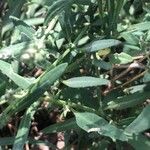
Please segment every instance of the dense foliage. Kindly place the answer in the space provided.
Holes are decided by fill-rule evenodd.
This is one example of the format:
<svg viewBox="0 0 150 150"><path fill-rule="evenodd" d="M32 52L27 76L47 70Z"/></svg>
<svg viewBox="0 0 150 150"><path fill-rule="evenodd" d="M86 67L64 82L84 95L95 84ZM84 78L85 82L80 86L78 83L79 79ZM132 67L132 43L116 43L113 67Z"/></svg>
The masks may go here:
<svg viewBox="0 0 150 150"><path fill-rule="evenodd" d="M150 125L150 108L149 103L150 91L150 0L1 0L0 5L0 103L0 149L7 149L12 148L13 150L30 149L42 149L46 148L55 149L81 149L100 150L115 149L120 150L125 149L146 150L150 149L149 131Z"/></svg>

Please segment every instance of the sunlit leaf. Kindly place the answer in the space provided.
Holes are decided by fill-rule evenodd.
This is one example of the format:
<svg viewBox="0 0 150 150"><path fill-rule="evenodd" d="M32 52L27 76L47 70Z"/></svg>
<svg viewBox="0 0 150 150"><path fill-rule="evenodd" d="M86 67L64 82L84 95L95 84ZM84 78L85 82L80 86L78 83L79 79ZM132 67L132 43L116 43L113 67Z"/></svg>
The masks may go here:
<svg viewBox="0 0 150 150"><path fill-rule="evenodd" d="M111 63L116 64L126 64L132 62L133 60L132 56L129 55L123 52L119 54L117 53L116 53L112 55L111 54L109 58Z"/></svg>
<svg viewBox="0 0 150 150"><path fill-rule="evenodd" d="M15 82L15 84L16 84L20 87L24 89L26 89L30 86L32 82L28 82L30 81L25 78L19 75L14 72L12 66L8 63L1 60L0 61L0 69L2 72L4 74L9 77L9 78Z"/></svg>
<svg viewBox="0 0 150 150"><path fill-rule="evenodd" d="M113 46L117 46L117 45L121 44L121 42L117 40L113 39L108 39L104 40L97 40L90 43L83 47L78 49L80 52L95 52L101 50L106 49Z"/></svg>
<svg viewBox="0 0 150 150"><path fill-rule="evenodd" d="M57 15L67 8L69 9L68 6L70 6L72 4L73 0L65 1L67 0L57 0L52 3L50 5L47 15L45 19L45 23L46 25Z"/></svg>
<svg viewBox="0 0 150 150"><path fill-rule="evenodd" d="M40 78L38 79L36 83L32 84L28 93L22 98L18 100L19 99L17 99L10 104L3 112L0 116L0 120L1 120L0 124L0 128L2 128L9 120L11 116L17 112L18 112L28 107L36 101L40 100L39 99L44 93L48 88L49 87L62 75L65 70L67 66L67 63L63 63L65 64L62 64L49 71Z"/></svg>
<svg viewBox="0 0 150 150"><path fill-rule="evenodd" d="M143 102L150 97L150 92L146 91L142 92L138 92L128 95L124 95L126 96L119 97L113 100L111 99L112 100L108 102L106 108L105 106L106 111L108 109L114 109L119 110L129 108L137 105L138 104L142 103Z"/></svg>
<svg viewBox="0 0 150 150"><path fill-rule="evenodd" d="M28 25L23 21L15 17L11 16L11 18L16 28L22 33L26 35L29 39L33 40L35 35L34 35L36 31L30 26Z"/></svg>
<svg viewBox="0 0 150 150"><path fill-rule="evenodd" d="M96 132L101 135L107 136L115 140L117 139L123 141L127 141L127 137L126 136L123 132L123 130L119 129L116 127L110 124L104 119L101 117L95 114L86 112L82 113L80 113L76 112L75 114L74 112L76 119L77 125L84 130L89 133L90 132Z"/></svg>
<svg viewBox="0 0 150 150"><path fill-rule="evenodd" d="M108 85L109 83L109 81L107 79L99 78L84 76L82 77L77 77L66 80L63 81L64 84L70 87L75 88L79 88L90 87L95 86Z"/></svg>

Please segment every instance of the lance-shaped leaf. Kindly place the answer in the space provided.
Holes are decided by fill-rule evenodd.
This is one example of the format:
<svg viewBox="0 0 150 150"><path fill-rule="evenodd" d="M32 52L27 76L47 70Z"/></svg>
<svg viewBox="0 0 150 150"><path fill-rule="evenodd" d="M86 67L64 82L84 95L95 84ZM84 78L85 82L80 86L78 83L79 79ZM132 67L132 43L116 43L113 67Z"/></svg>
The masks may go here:
<svg viewBox="0 0 150 150"><path fill-rule="evenodd" d="M30 93L30 92L22 98L14 100L15 101L12 101L10 105L5 109L3 111L0 115L0 121L1 119L0 125L0 129L4 127L9 120L11 116L18 112L19 112L25 109L30 106L30 105L36 101L40 100L39 99L44 93L47 89L49 87L47 81L46 83L42 85L37 87L35 90Z"/></svg>
<svg viewBox="0 0 150 150"><path fill-rule="evenodd" d="M119 139L117 140L126 141L128 140L126 135L124 134L123 130L119 129L116 127L108 123L106 120L99 116L93 113L83 112L85 113L79 113L78 112L74 113L75 115L76 121L78 126L84 130L89 133L90 132L96 132L101 135L107 136L113 139L114 140Z"/></svg>
<svg viewBox="0 0 150 150"><path fill-rule="evenodd" d="M81 48L79 48L77 49L81 52L94 52L104 49L114 46L116 46L120 44L121 44L121 42L117 40L113 39L106 39L104 40L98 40L94 41L89 44L88 44L85 46Z"/></svg>
<svg viewBox="0 0 150 150"><path fill-rule="evenodd" d="M20 56L23 52L23 51L29 47L34 45L34 43L28 42L21 42L23 43L19 43L12 45L9 46L1 49L0 52L0 58L2 58L2 59L6 57L7 58L11 57L15 57Z"/></svg>
<svg viewBox="0 0 150 150"><path fill-rule="evenodd" d="M139 134L137 135L133 135L131 138L131 140L130 138L128 142L130 142L128 143L132 145L135 150L149 150L150 146L150 142L148 137L147 139L147 137L142 135L143 134Z"/></svg>
<svg viewBox="0 0 150 150"><path fill-rule="evenodd" d="M129 30L142 31L149 30L150 28L150 21L145 21L147 22L144 22L132 25L127 29Z"/></svg>
<svg viewBox="0 0 150 150"><path fill-rule="evenodd" d="M139 116L125 129L126 132L133 133L137 134L142 132L150 128L150 114L149 116L150 112L150 106L146 106L148 107L145 107Z"/></svg>
<svg viewBox="0 0 150 150"><path fill-rule="evenodd" d="M86 76L82 76L84 77L77 77L66 80L63 81L64 84L70 87L74 88L78 88L91 87L96 86L107 85L109 84L109 80L101 78L92 77Z"/></svg>
<svg viewBox="0 0 150 150"><path fill-rule="evenodd" d="M52 3L50 3L50 5L47 15L45 19L45 24L47 25L49 22L50 21L57 15L67 8L69 9L68 6L70 6L73 2L75 0L68 0L70 1L62 0L57 0Z"/></svg>
<svg viewBox="0 0 150 150"><path fill-rule="evenodd" d="M2 137L4 138L0 137L0 146L11 145L15 142L14 141L15 137Z"/></svg>
<svg viewBox="0 0 150 150"><path fill-rule="evenodd" d="M51 85L62 75L68 65L67 63L64 63L47 72L43 74L37 79L38 83L36 84L41 85L46 82L47 82Z"/></svg>
<svg viewBox="0 0 150 150"><path fill-rule="evenodd" d="M36 111L37 107L40 103L38 100L37 102L35 102L28 108L21 121L19 127L17 134L15 138L14 144L13 146L13 150L23 150L24 145L27 141L28 135L30 129L31 123L32 118Z"/></svg>
<svg viewBox="0 0 150 150"><path fill-rule="evenodd" d="M133 94L127 95L120 97L117 98L108 102L106 108L105 106L105 110L110 109L114 109L119 110L129 108L134 106L143 102L147 99L150 98L150 92L146 91L140 92L142 91L134 93Z"/></svg>
<svg viewBox="0 0 150 150"><path fill-rule="evenodd" d="M26 0L18 0L20 1L16 0L12 0L14 1L8 1L9 5L10 3L8 11L6 13L3 17L3 25L5 25L9 23L10 22L9 17L11 15L15 16L16 17L20 17L21 13L21 10L23 6L26 2Z"/></svg>
<svg viewBox="0 0 150 150"><path fill-rule="evenodd" d="M17 112L19 112L30 106L33 103L39 99L49 87L51 85L62 75L65 70L67 66L67 62L56 67L45 74L40 78L39 79L36 83L31 85L30 88L31 88L27 94L22 98L21 99L17 99L10 104L2 113L0 116L0 120L1 120L0 124L0 128L1 128L9 121L10 117L16 113Z"/></svg>
<svg viewBox="0 0 150 150"><path fill-rule="evenodd" d="M112 55L111 54L109 58L111 63L116 64L126 64L132 62L134 60L133 57L123 52L119 54L117 53L116 53Z"/></svg>
<svg viewBox="0 0 150 150"><path fill-rule="evenodd" d="M12 67L11 64L8 63L4 61L0 60L0 69L2 72L4 74L8 77L13 81L14 81L16 85L17 85L23 89L27 89L31 84L31 82L25 78L19 75L14 72Z"/></svg>
<svg viewBox="0 0 150 150"><path fill-rule="evenodd" d="M25 35L30 39L33 40L34 39L35 33L36 31L30 26L23 21L15 17L11 16L10 18L11 18L15 26L19 31Z"/></svg>

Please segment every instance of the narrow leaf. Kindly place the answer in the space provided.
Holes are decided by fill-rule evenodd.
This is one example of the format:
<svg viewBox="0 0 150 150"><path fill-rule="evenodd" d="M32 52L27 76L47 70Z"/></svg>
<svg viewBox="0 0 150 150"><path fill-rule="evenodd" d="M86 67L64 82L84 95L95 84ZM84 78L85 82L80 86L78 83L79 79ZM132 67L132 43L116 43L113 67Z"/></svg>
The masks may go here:
<svg viewBox="0 0 150 150"><path fill-rule="evenodd" d="M68 6L70 6L72 4L73 0L65 1L67 0L57 0L52 3L50 3L50 5L47 15L45 19L45 25L46 25L57 15L67 8L69 9Z"/></svg>
<svg viewBox="0 0 150 150"><path fill-rule="evenodd" d="M3 21L4 26L5 25L9 23L10 22L9 17L11 15L15 16L16 17L20 17L21 13L21 10L23 6L26 2L26 0L18 0L20 1L16 0L12 0L8 2L11 2L11 5L10 3L9 8L5 15L4 14Z"/></svg>
<svg viewBox="0 0 150 150"><path fill-rule="evenodd" d="M133 60L132 56L129 55L123 52L119 54L117 53L116 53L112 55L110 55L109 59L111 63L116 64L126 64L132 62Z"/></svg>
<svg viewBox="0 0 150 150"><path fill-rule="evenodd" d="M0 136L0 146L11 145L14 143L15 137L5 137L1 138Z"/></svg>
<svg viewBox="0 0 150 150"><path fill-rule="evenodd" d="M145 91L143 92L138 92L128 95L124 95L126 96L118 97L117 99L111 100L109 103L108 101L106 108L105 106L105 110L110 109L114 109L119 110L129 108L134 106L143 102L150 97L150 92L146 91L148 92Z"/></svg>
<svg viewBox="0 0 150 150"><path fill-rule="evenodd" d="M148 107L145 107L139 116L125 129L126 132L138 134L150 128L150 114L149 116L150 112L150 106L146 106Z"/></svg>
<svg viewBox="0 0 150 150"><path fill-rule="evenodd" d="M30 80L28 80L23 77L19 75L14 72L12 66L8 63L1 60L0 61L0 69L2 72L4 74L8 77L13 81L15 82L15 84L24 89L27 89L31 84L32 83L28 81Z"/></svg>
<svg viewBox="0 0 150 150"><path fill-rule="evenodd" d="M112 69L112 64L110 62L106 62L102 60L96 60L96 59L92 61L93 65L97 67L104 68L102 69L108 70Z"/></svg>
<svg viewBox="0 0 150 150"><path fill-rule="evenodd" d="M0 120L1 120L0 124L0 128L2 128L9 120L11 116L15 114L15 113L25 109L25 108L29 107L29 106L40 98L48 88L51 85L62 75L65 70L67 66L67 62L56 67L45 74L38 78L37 82L31 85L30 88L31 88L27 94L23 98L19 99L17 99L10 104L3 112L0 116Z"/></svg>
<svg viewBox="0 0 150 150"><path fill-rule="evenodd" d="M23 150L24 145L27 141L27 139L29 132L31 124L31 120L33 116L36 111L37 106L39 105L39 101L35 102L28 108L21 121L19 127L17 134L15 138L14 144L13 146L13 150Z"/></svg>
<svg viewBox="0 0 150 150"><path fill-rule="evenodd" d="M126 41L126 43L133 45L138 45L139 43L138 38L133 34L129 32L124 32L126 33L121 34L121 37L125 39Z"/></svg>
<svg viewBox="0 0 150 150"><path fill-rule="evenodd" d="M11 18L15 26L20 32L24 34L29 38L32 40L34 39L35 33L36 31L30 26L23 21L13 16L9 17Z"/></svg>
<svg viewBox="0 0 150 150"><path fill-rule="evenodd" d="M134 135L132 139L129 139L128 143L129 141L129 144L131 144L135 150L149 150L150 148L150 143L149 138L146 137L140 134L138 135Z"/></svg>
<svg viewBox="0 0 150 150"><path fill-rule="evenodd" d="M25 109L35 102L36 101L40 100L39 99L44 93L48 88L49 87L47 81L46 83L42 85L37 87L35 90L30 93L30 92L22 98L21 99L17 99L11 102L11 104L7 107L3 111L0 115L0 121L1 119L0 125L0 129L3 128L12 116L13 115L17 112L19 112Z"/></svg>
<svg viewBox="0 0 150 150"><path fill-rule="evenodd" d="M142 31L149 30L150 28L150 21L146 21L148 22L143 22L136 24L132 25L127 29L130 30Z"/></svg>
<svg viewBox="0 0 150 150"><path fill-rule="evenodd" d="M113 39L107 39L105 40L100 40L94 41L84 47L77 49L81 52L94 52L104 49L114 46L116 46L120 44L121 44L121 42L117 40Z"/></svg>
<svg viewBox="0 0 150 150"><path fill-rule="evenodd" d="M75 88L79 88L90 87L95 86L108 85L109 83L109 81L107 79L99 78L84 76L82 77L77 77L66 80L63 81L64 84L70 87Z"/></svg>
<svg viewBox="0 0 150 150"><path fill-rule="evenodd" d="M12 45L9 46L1 49L0 52L0 58L4 59L2 58L6 57L6 58L20 56L23 52L23 51L29 47L35 45L33 43L29 42L23 42L21 43L20 43Z"/></svg>
<svg viewBox="0 0 150 150"><path fill-rule="evenodd" d="M62 63L64 64L61 64L53 69L47 72L47 70L43 75L42 73L42 77L41 75L37 80L38 81L38 85L42 85L43 83L47 82L51 85L62 75L68 65L67 63Z"/></svg>

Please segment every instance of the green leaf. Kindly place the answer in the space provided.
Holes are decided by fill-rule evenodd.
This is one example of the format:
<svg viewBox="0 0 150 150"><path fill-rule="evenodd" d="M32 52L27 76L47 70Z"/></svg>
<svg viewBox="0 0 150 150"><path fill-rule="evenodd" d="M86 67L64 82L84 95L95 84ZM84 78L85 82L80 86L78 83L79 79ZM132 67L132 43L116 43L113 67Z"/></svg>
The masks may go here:
<svg viewBox="0 0 150 150"><path fill-rule="evenodd" d="M54 124L47 127L40 131L45 134L60 132L64 131L78 128L77 124L76 123L74 118L73 118L71 119L70 119L64 122L60 123L58 123Z"/></svg>
<svg viewBox="0 0 150 150"><path fill-rule="evenodd" d="M31 42L23 42L21 43L20 43L12 45L9 46L1 49L0 52L0 58L7 57L5 58L14 57L20 56L23 52L24 51L29 47L35 45Z"/></svg>
<svg viewBox="0 0 150 150"><path fill-rule="evenodd" d="M123 52L124 52L132 56L136 56L140 54L138 53L142 53L142 51L140 47L133 45L128 44L124 44Z"/></svg>
<svg viewBox="0 0 150 150"><path fill-rule="evenodd" d="M0 136L0 145L3 146L8 145L12 145L14 142L15 137L5 137L1 138Z"/></svg>
<svg viewBox="0 0 150 150"><path fill-rule="evenodd" d="M73 26L72 22L74 21L71 20L71 16L73 19L71 12L71 10L69 11L70 10L63 12L60 14L59 21L60 24L63 32L66 37L66 38L69 42L71 39L71 34L73 30Z"/></svg>
<svg viewBox="0 0 150 150"><path fill-rule="evenodd" d="M0 97L5 94L6 90L7 84L4 80L3 82L1 78L0 80ZM1 102L2 102L0 99L0 104L1 106Z"/></svg>
<svg viewBox="0 0 150 150"><path fill-rule="evenodd" d="M138 134L150 128L150 114L149 116L150 112L150 106L146 106L138 117L125 129L125 131L131 133Z"/></svg>
<svg viewBox="0 0 150 150"><path fill-rule="evenodd" d="M11 2L9 6L9 8L4 17L3 18L3 24L5 25L9 23L10 22L9 17L11 15L16 17L20 17L21 13L21 10L24 4L25 2L26 4L26 0L18 0L20 1L16 0L10 0L12 1L9 0L9 2Z"/></svg>
<svg viewBox="0 0 150 150"><path fill-rule="evenodd" d="M135 150L149 150L150 148L150 143L149 139L144 136L140 134L141 135L134 135L131 140L130 138L128 142L130 142L128 143L132 145Z"/></svg>
<svg viewBox="0 0 150 150"><path fill-rule="evenodd" d="M33 116L36 111L38 104L39 106L39 101L35 102L27 109L27 110L22 119L20 123L19 128L17 132L17 135L16 135L13 147L13 150L23 150L24 145L27 141L27 139L29 132L31 124L31 121Z"/></svg>
<svg viewBox="0 0 150 150"><path fill-rule="evenodd" d="M13 16L9 17L11 18L16 28L22 33L26 35L29 39L33 40L35 35L35 31L36 32L32 27L28 25L23 21Z"/></svg>
<svg viewBox="0 0 150 150"><path fill-rule="evenodd" d="M85 0L87 1L83 0L76 0L76 2L77 4L88 5L91 3L91 0Z"/></svg>
<svg viewBox="0 0 150 150"><path fill-rule="evenodd" d="M150 70L147 72L146 72L143 78L143 82L145 83L150 81Z"/></svg>
<svg viewBox="0 0 150 150"><path fill-rule="evenodd" d="M79 88L90 87L95 86L108 85L109 83L110 82L106 79L93 77L84 76L82 77L77 77L66 80L63 81L64 84L70 87L75 88Z"/></svg>
<svg viewBox="0 0 150 150"><path fill-rule="evenodd" d="M29 25L36 26L34 25L39 25L44 23L44 18L42 17L35 17L37 18L24 19L24 22L28 24ZM2 28L2 36L9 30L13 28L13 26L14 26L12 22L9 23Z"/></svg>
<svg viewBox="0 0 150 150"><path fill-rule="evenodd" d="M139 39L133 34L129 32L124 32L126 33L121 34L121 37L125 39L126 41L126 43L133 45L138 45L139 43Z"/></svg>
<svg viewBox="0 0 150 150"><path fill-rule="evenodd" d="M93 107L96 111L99 107L99 102L98 102L96 97L93 97L93 89L89 88L91 89L87 88L73 88L67 87L63 89L62 88L60 95L61 93L61 97L66 101L68 101L72 103L73 105L73 103L77 104L79 103L80 105L90 107L92 109Z"/></svg>
<svg viewBox="0 0 150 150"><path fill-rule="evenodd" d="M97 115L93 113L87 113L89 112L80 113L76 112L73 114L75 114L77 125L83 129L88 132L91 132L91 129L98 128L99 130L101 126L104 126L108 124L108 122L102 118Z"/></svg>
<svg viewBox="0 0 150 150"><path fill-rule="evenodd" d="M138 85L132 86L126 89L129 91L130 91L131 94L137 92L143 91L145 87L146 89L147 85L148 84L140 84L142 85Z"/></svg>
<svg viewBox="0 0 150 150"><path fill-rule="evenodd" d="M105 110L110 109L114 109L119 110L129 108L134 106L143 102L150 97L150 93L149 91L146 91L142 92L138 92L128 95L124 95L126 96L118 97L117 99L111 100L109 103L108 101L106 108L105 106Z"/></svg>
<svg viewBox="0 0 150 150"><path fill-rule="evenodd" d="M123 52L119 54L118 53L111 55L110 55L109 59L111 63L116 64L126 64L132 62L133 60L132 56L129 55Z"/></svg>
<svg viewBox="0 0 150 150"><path fill-rule="evenodd" d="M119 140L123 141L127 141L127 137L126 136L123 132L123 130L119 129L116 127L110 124L104 119L93 113L83 112L85 113L80 113L76 112L75 114L74 112L76 119L77 125L84 130L89 133L92 132L98 132L98 134L110 137L111 138L114 140L118 139Z"/></svg>
<svg viewBox="0 0 150 150"><path fill-rule="evenodd" d="M57 15L67 8L70 9L68 7L71 5L74 0L68 0L70 1L62 0L57 0L52 3L50 3L50 6L46 17L45 20L44 24L46 25Z"/></svg>
<svg viewBox="0 0 150 150"><path fill-rule="evenodd" d="M113 39L107 39L105 40L100 40L94 41L87 45L81 48L79 48L77 49L81 52L94 52L104 49L114 46L116 46L120 44L121 44L121 42L117 40Z"/></svg>
<svg viewBox="0 0 150 150"><path fill-rule="evenodd" d="M17 99L10 104L3 112L0 117L1 122L0 123L0 128L2 128L9 120L11 116L15 114L15 113L23 110L28 107L33 103L39 99L44 93L48 88L50 86L62 75L65 70L67 66L67 63L64 63L47 72L43 75L39 77L37 81L30 86L30 90L28 92L23 98L19 99Z"/></svg>
<svg viewBox="0 0 150 150"><path fill-rule="evenodd" d="M65 63L58 65L58 66L51 70L47 72L47 70L43 75L42 73L42 77L41 75L37 80L37 84L39 85L41 85L46 82L47 82L51 85L61 76L67 67L69 65L66 63Z"/></svg>
<svg viewBox="0 0 150 150"><path fill-rule="evenodd" d="M103 69L108 70L112 69L112 64L110 62L106 62L102 60L95 60L97 59L93 60L93 62L92 62L94 66L99 67Z"/></svg>
<svg viewBox="0 0 150 150"><path fill-rule="evenodd" d="M0 116L0 120L1 120L0 124L0 128L3 128L9 120L11 116L15 114L17 112L19 112L25 109L35 102L36 101L40 100L39 99L44 93L48 88L49 86L47 82L46 83L42 85L37 87L35 90L31 92L29 91L23 98L17 99L11 102L6 109L4 109Z"/></svg>
<svg viewBox="0 0 150 150"><path fill-rule="evenodd" d="M23 77L19 75L14 72L12 66L8 63L1 60L0 61L0 69L2 72L4 74L8 77L13 81L14 81L16 85L17 85L23 89L27 89L31 84L32 83L28 81L30 80L28 80Z"/></svg>
<svg viewBox="0 0 150 150"><path fill-rule="evenodd" d="M128 30L141 31L149 30L150 28L150 21L146 21L148 22L144 22L132 25L128 28Z"/></svg>

